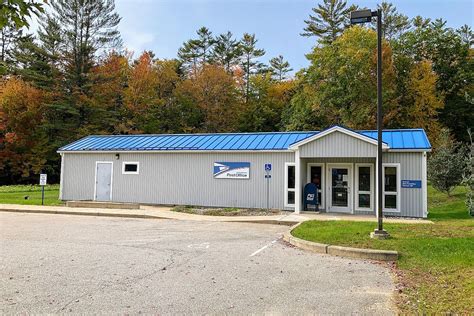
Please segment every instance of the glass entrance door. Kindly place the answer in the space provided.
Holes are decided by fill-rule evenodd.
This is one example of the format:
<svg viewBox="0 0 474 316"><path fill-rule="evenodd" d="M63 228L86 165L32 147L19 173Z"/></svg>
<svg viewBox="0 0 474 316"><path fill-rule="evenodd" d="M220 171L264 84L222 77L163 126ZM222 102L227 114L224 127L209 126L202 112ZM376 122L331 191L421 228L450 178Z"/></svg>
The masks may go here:
<svg viewBox="0 0 474 316"><path fill-rule="evenodd" d="M341 212L351 212L351 192L350 187L352 182L351 175L352 171L350 166L330 166L329 170L330 182L330 203L331 201L330 211Z"/></svg>

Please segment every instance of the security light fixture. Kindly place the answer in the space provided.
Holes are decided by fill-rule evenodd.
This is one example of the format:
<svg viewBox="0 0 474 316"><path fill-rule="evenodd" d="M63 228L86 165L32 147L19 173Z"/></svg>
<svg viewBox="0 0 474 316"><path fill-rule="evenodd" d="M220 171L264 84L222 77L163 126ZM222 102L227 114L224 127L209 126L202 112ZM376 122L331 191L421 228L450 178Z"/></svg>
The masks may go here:
<svg viewBox="0 0 474 316"><path fill-rule="evenodd" d="M350 13L350 20L351 24L360 24L364 23L371 22L373 14L371 10L357 10L359 11L354 11Z"/></svg>
<svg viewBox="0 0 474 316"><path fill-rule="evenodd" d="M117 153L115 155L116 160L119 160L120 159L120 155L121 154Z"/></svg>

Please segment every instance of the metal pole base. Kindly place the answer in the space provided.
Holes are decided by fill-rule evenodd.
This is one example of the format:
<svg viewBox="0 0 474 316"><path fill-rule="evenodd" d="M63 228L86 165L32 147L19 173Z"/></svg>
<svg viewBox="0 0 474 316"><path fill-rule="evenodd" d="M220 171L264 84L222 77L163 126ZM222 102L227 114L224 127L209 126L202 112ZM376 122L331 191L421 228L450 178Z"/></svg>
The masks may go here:
<svg viewBox="0 0 474 316"><path fill-rule="evenodd" d="M370 237L376 239L386 239L390 237L389 233L385 230L381 230L375 229L373 233L372 231L370 234Z"/></svg>

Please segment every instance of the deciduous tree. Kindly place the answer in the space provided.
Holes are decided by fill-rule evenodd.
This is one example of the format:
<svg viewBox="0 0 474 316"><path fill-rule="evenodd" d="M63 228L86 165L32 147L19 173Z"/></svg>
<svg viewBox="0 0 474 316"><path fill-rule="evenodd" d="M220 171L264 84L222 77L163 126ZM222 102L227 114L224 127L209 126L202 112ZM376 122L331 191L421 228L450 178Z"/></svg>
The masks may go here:
<svg viewBox="0 0 474 316"><path fill-rule="evenodd" d="M424 60L430 60L438 78L436 84L438 93L444 95L444 105L441 109L439 117L440 122L449 128L457 139L467 141L465 131L474 123L474 115L472 99L474 92L474 62L472 49L465 43L456 31L446 26L446 22L440 19L433 21L423 19L418 17L413 22L415 28L402 34L394 44L394 53L397 57L402 56L409 58L417 62Z"/></svg>
<svg viewBox="0 0 474 316"><path fill-rule="evenodd" d="M251 85L249 102L243 106L239 115L240 119L239 130L244 131L266 132L281 130L282 113L289 104L294 92L295 85L293 81L285 81L277 82L271 78L271 73L253 75L250 80Z"/></svg>
<svg viewBox="0 0 474 316"><path fill-rule="evenodd" d="M438 93L436 86L436 82L438 78L436 74L432 69L431 62L425 60L414 64L408 76L407 88L407 95L402 96L404 103L401 108L405 116L402 126L416 128L424 128L433 146L437 147L442 127L437 118L440 111L444 105L443 99Z"/></svg>
<svg viewBox="0 0 474 316"><path fill-rule="evenodd" d="M0 30L7 25L13 25L17 29L24 27L29 27L29 22L28 18L31 18L33 14L37 16L44 11L43 3L47 1L21 0L2 0L2 3L0 7Z"/></svg>
<svg viewBox="0 0 474 316"><path fill-rule="evenodd" d="M310 108L322 110L322 114L326 117L323 121L327 124L341 124L351 128L360 129L374 128L376 124L376 106L377 102L376 75L376 49L377 45L375 31L360 27L352 27L346 31L330 45L315 47L311 55L307 55L311 63L300 83L311 87L299 89L295 96L299 109L310 107L301 112L306 114L313 113ZM394 94L395 88L395 70L392 60L392 52L389 43L383 42L383 69L384 123L388 126L397 111L397 101ZM308 97L308 91L314 94Z"/></svg>
<svg viewBox="0 0 474 316"><path fill-rule="evenodd" d="M199 109L199 113L193 112L190 115L194 120L200 117L198 125L195 125L195 130L203 132L224 132L234 130L236 123L236 118L239 112L239 106L238 93L234 79L231 75L227 73L223 67L215 65L206 65L198 74L195 78L190 78L183 81L177 88L176 94L178 98L178 103L193 107Z"/></svg>
<svg viewBox="0 0 474 316"><path fill-rule="evenodd" d="M44 105L47 100L47 95L39 89L36 88L16 77L11 77L10 79L2 81L0 87L0 178L13 180L14 179L23 179L19 181L28 181L34 175L39 173L44 169L46 162L46 152L48 149L46 136L42 127L44 120Z"/></svg>

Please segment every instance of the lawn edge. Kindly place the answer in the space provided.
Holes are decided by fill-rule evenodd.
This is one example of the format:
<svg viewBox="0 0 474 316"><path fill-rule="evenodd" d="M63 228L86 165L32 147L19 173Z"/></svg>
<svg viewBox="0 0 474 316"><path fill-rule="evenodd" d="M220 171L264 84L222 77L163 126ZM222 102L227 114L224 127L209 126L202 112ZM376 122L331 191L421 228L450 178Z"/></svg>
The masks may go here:
<svg viewBox="0 0 474 316"><path fill-rule="evenodd" d="M334 245L319 243L297 238L290 233L296 228L304 222L300 222L292 227L284 233L283 240L298 248L318 253L328 254L328 255L360 259L365 259L381 261L398 261L398 251L386 250L371 249L347 247Z"/></svg>

